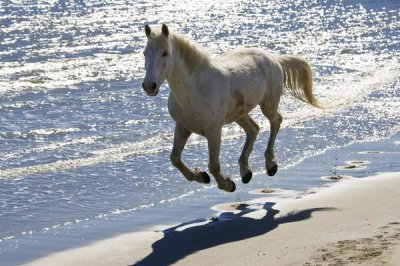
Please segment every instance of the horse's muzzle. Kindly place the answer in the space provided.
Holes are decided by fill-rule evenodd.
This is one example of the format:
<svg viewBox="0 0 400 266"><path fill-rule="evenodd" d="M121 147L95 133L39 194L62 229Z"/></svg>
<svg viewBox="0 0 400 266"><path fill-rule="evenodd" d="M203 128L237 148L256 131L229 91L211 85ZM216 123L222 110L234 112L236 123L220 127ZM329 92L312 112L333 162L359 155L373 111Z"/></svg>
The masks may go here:
<svg viewBox="0 0 400 266"><path fill-rule="evenodd" d="M158 94L158 90L157 83L153 82L154 83L147 84L144 82L143 81L142 86L144 90L148 96L156 96Z"/></svg>

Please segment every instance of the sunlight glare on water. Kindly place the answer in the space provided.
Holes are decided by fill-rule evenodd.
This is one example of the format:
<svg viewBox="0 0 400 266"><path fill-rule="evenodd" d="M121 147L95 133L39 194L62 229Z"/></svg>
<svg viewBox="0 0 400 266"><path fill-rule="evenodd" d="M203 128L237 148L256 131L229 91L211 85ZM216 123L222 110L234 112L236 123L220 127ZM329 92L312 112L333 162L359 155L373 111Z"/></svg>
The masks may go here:
<svg viewBox="0 0 400 266"><path fill-rule="evenodd" d="M238 47L261 47L274 53L300 55L309 60L313 66L316 97L335 106L328 110L317 110L286 95L282 98L280 109L284 120L277 144L277 156L282 169L289 168L307 157L355 142L387 138L400 131L399 1L244 1L228 0L220 2L203 0L193 1L62 0L1 0L0 8L0 158L0 224L7 224L0 228L0 254L18 248L17 242L40 233L54 234L56 230L92 221L107 220L109 216L118 217L164 204L171 204L175 208L186 199L192 199L204 192L209 198L216 195L215 183L205 186L187 182L169 163L169 154L172 144L174 124L167 111L168 85L164 85L156 98L148 98L141 88L144 69L145 24L156 25L166 23L170 28L194 40L216 56ZM244 141L244 133L237 125L224 126L221 160L224 171L238 180L237 160ZM269 130L269 124L257 107L250 115L260 124L262 130L250 161L254 172L264 172L264 151ZM207 154L205 138L192 136L184 153L185 161L192 167L207 168ZM260 182L255 181L247 189L256 189Z"/></svg>

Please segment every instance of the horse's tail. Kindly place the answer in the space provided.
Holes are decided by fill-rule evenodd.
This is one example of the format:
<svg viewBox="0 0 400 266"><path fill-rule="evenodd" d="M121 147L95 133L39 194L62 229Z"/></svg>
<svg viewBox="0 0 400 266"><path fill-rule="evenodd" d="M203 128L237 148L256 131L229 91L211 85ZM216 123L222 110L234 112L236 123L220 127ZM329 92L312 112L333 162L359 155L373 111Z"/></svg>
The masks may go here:
<svg viewBox="0 0 400 266"><path fill-rule="evenodd" d="M313 85L312 70L309 64L306 60L299 57L293 56L280 56L279 61L282 67L284 75L284 84L285 86L293 96L305 102L310 104L315 107L322 108L326 106L320 102L314 97L313 92Z"/></svg>

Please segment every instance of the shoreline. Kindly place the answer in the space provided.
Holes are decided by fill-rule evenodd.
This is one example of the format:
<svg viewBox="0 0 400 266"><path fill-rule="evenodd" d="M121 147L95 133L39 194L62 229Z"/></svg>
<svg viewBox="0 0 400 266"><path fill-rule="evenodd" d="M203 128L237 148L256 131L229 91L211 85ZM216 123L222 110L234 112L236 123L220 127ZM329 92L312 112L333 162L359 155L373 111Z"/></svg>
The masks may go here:
<svg viewBox="0 0 400 266"><path fill-rule="evenodd" d="M256 210L250 208L241 210L238 214L225 214L226 220L213 221L207 220L197 220L161 230L154 230L121 235L83 247L59 253L32 262L25 265L168 265L172 264L181 265L262 265L325 265L343 263L390 263L387 265L398 265L400 256L400 206L400 172L381 174L361 179L346 180L321 189L317 193L308 194L301 198L288 199L275 203L268 198L262 198L252 201L250 205L264 204L263 208Z"/></svg>
<svg viewBox="0 0 400 266"><path fill-rule="evenodd" d="M390 197L400 194L398 183L387 177L374 182L383 173L400 173L400 75L398 37L398 12L400 1L283 1L272 3L256 1L225 1L217 5L204 1L127 2L128 1L4 1L0 8L4 29L0 33L4 42L0 43L1 111L0 216L0 266L35 265L127 265L142 261L139 265L303 265L346 264L345 262L366 257L374 264L400 265L392 255L400 253L397 230L399 210ZM149 98L142 88L146 61L141 52L146 44L145 23L152 25L163 23L209 51L212 57L218 57L236 48L253 46L278 55L293 54L306 58L312 66L315 97L333 107L326 109L315 109L286 93L281 96L279 107L283 120L275 145L275 156L280 169L274 177L266 176L264 155L270 133L270 123L258 106L248 114L261 127L248 162L254 176L250 183L242 184L238 162L246 140L246 133L235 123L222 128L220 160L222 173L236 182L236 191L230 194L219 190L214 179L208 184L189 182L169 161L175 124L167 109L170 89L167 83L163 85L158 96ZM209 172L207 138L194 134L189 138L182 155L187 166Z"/></svg>
<svg viewBox="0 0 400 266"><path fill-rule="evenodd" d="M358 263L398 265L400 256L400 191L400 172L392 172L379 174L364 178L355 178L345 179L299 197L282 198L264 197L245 202L249 205L236 212L220 212L217 220L203 219L194 220L172 227L159 227L146 231L125 234L97 242L90 245L57 253L31 262L25 265L149 265L265 265L325 265L343 263Z"/></svg>
<svg viewBox="0 0 400 266"><path fill-rule="evenodd" d="M315 156L308 157L294 166L281 169L278 176L273 178L268 178L263 174L255 174L251 183L246 185L239 184L237 193L222 193L210 186L205 189L201 187L188 197L170 203L166 202L138 212L128 213L98 219L84 221L44 232L23 236L18 239L2 242L3 246L9 242L9 248L1 255L4 265L20 265L38 260L46 256L51 256L74 249L86 247L124 234L150 232L157 231L153 239L161 238L163 229L185 222L212 219L220 215L217 206L229 202L248 202L260 197L268 197L268 201L279 203L315 192L324 187L333 184L333 180L326 180L324 176L332 174L346 175L357 179L380 172L400 171L400 165L397 159L400 146L400 135L396 134L388 138L377 141L364 141L345 146L327 150ZM263 189L275 189L276 193L269 194L259 193ZM352 163L361 163L361 167L349 168L343 167ZM338 182L345 181L349 177L345 177ZM114 246L119 246L118 242L114 242ZM23 254L17 251L24 250ZM221 216L222 220L227 218ZM147 247L151 247L151 242Z"/></svg>

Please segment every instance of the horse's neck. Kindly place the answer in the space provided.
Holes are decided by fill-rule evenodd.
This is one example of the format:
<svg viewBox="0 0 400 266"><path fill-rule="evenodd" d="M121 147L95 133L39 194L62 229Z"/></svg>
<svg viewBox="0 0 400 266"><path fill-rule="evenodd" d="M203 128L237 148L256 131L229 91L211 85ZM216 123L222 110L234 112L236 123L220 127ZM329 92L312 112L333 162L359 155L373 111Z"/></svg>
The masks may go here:
<svg viewBox="0 0 400 266"><path fill-rule="evenodd" d="M192 85L193 79L186 69L184 64L178 60L174 63L174 67L167 79L170 89L170 93L177 103L178 102L181 107L189 102L190 102L189 98L193 97L193 89L195 89Z"/></svg>
<svg viewBox="0 0 400 266"><path fill-rule="evenodd" d="M174 61L173 68L167 79L171 90L171 94L180 105L190 104L190 98L197 97L196 88L197 82L199 78L197 74L198 74L198 69L195 69L197 61L188 62L188 58L185 58L187 53L191 51L181 51L183 44L181 43L186 40L179 39L175 39L173 43L174 57ZM198 49L194 45L189 47L185 47L185 49ZM208 58L202 58L198 60L208 60ZM198 62L199 65L205 62L201 61L203 62ZM175 38L181 38L180 36ZM193 52L197 52L196 50Z"/></svg>

